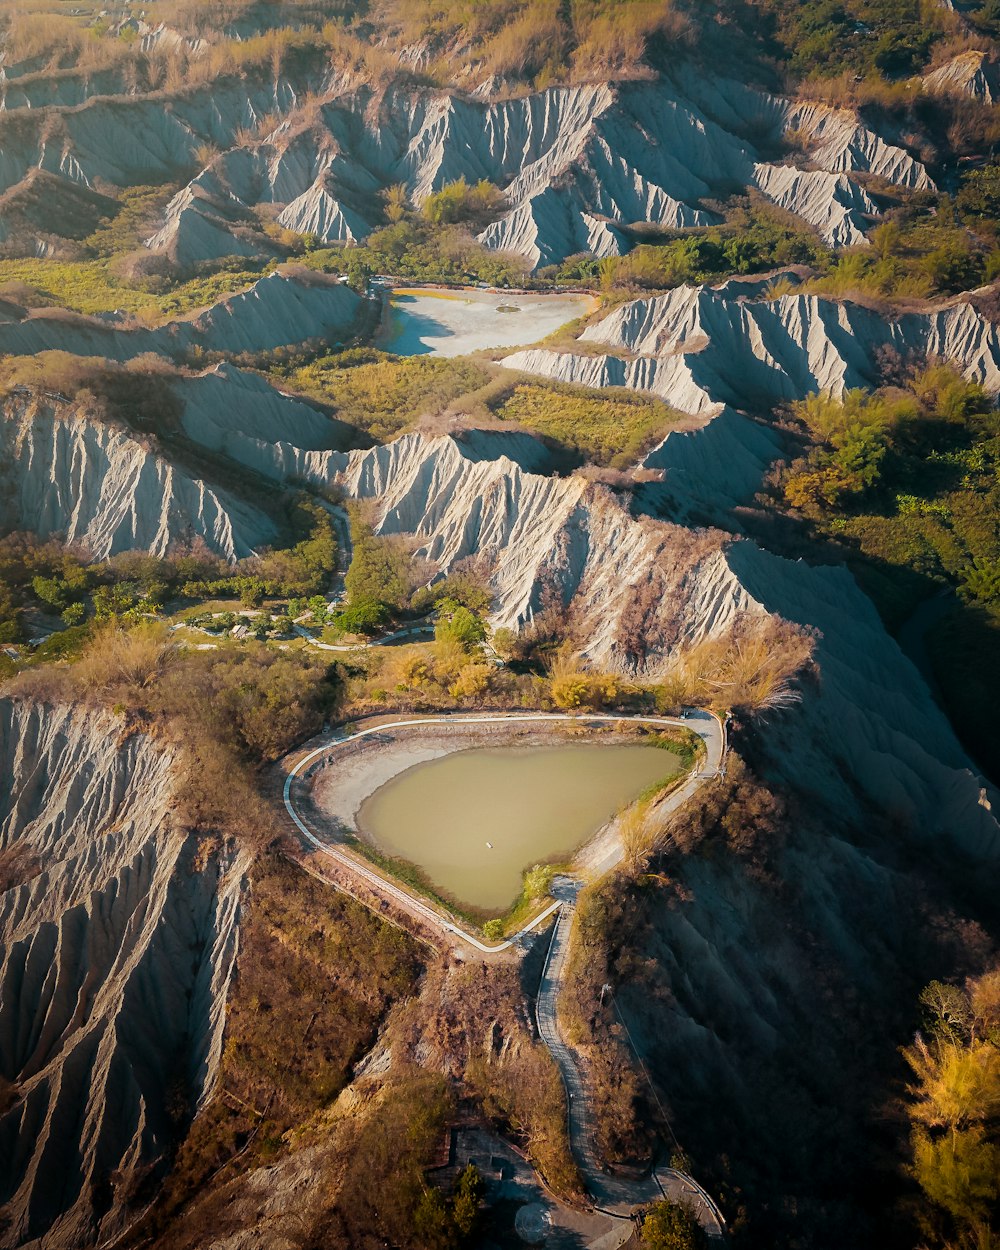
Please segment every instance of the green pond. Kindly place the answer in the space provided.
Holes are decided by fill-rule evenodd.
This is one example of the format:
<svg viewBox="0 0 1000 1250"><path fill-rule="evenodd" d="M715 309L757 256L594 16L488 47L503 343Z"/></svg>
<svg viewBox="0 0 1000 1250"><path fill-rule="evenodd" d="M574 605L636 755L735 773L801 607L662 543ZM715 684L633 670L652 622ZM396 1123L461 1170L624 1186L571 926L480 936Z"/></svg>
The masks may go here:
<svg viewBox="0 0 1000 1250"><path fill-rule="evenodd" d="M541 748L464 749L411 767L390 780L364 802L357 815L358 831L380 851L418 864L435 886L462 902L487 911L503 913L521 893L523 869L540 862L565 860L625 805L655 783L665 781L681 767L678 757L660 747L619 744L572 744Z"/></svg>

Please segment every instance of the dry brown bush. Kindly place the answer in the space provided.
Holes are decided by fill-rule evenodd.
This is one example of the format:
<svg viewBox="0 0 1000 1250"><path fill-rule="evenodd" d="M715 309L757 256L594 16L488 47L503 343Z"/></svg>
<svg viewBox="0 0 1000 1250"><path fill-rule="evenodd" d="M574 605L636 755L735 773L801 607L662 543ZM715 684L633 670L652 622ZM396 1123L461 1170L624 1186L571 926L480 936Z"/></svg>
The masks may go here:
<svg viewBox="0 0 1000 1250"><path fill-rule="evenodd" d="M534 1040L533 1026L516 965L506 963L447 966L440 962L430 967L420 996L395 1014L386 1039L395 1055L420 1056L420 1062L466 1084L493 1123L519 1140L549 1184L563 1193L579 1192L579 1178L569 1150L565 1099L559 1073L543 1044Z"/></svg>
<svg viewBox="0 0 1000 1250"><path fill-rule="evenodd" d="M73 669L74 682L84 694L96 694L115 701L132 701L139 698L162 678L179 654L164 626L157 624L142 625L133 629L127 629L116 623L109 623L98 630Z"/></svg>
<svg viewBox="0 0 1000 1250"><path fill-rule="evenodd" d="M709 704L722 709L758 714L789 706L801 698L797 680L811 663L816 638L812 632L776 617L745 615L724 635L707 638L691 646L681 648L672 656L665 675L665 682L675 693L677 701Z"/></svg>

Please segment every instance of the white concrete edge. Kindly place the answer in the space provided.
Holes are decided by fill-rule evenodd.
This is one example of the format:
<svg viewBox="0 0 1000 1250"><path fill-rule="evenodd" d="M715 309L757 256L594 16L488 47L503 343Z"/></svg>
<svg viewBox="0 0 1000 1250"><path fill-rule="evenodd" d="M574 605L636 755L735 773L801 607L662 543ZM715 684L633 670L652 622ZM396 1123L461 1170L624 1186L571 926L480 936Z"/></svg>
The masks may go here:
<svg viewBox="0 0 1000 1250"><path fill-rule="evenodd" d="M485 944L444 915L429 906L417 895L403 886L371 870L357 858L346 854L315 836L295 810L291 800L293 779L313 760L349 742L387 730L437 724L476 724L496 722L627 722L685 728L694 731L710 747L712 734L700 730L688 719L677 717L656 717L599 713L579 715L567 713L539 713L513 714L497 713L468 716L460 714L400 720L366 728L313 749L295 763L287 775L283 790L283 800L286 810L300 832L314 848L353 871L377 888L400 897L433 924L453 934L484 954L497 954L509 949L558 910L563 904L557 900L510 938L496 945ZM688 782L677 794L684 793L692 782L691 792L721 769L727 747L725 723L717 714L706 709L689 709L699 714L711 716L718 724L721 731L720 763L710 772L706 769L691 774ZM616 865L622 857L618 853L612 862L605 861L600 875Z"/></svg>

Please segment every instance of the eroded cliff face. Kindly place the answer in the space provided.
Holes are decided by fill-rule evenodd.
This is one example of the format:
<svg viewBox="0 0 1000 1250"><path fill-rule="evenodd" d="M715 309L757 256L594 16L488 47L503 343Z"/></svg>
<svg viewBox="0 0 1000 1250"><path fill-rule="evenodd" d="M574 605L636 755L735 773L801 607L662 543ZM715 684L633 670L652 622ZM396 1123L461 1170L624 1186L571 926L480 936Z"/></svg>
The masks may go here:
<svg viewBox="0 0 1000 1250"><path fill-rule="evenodd" d="M725 284L721 287L679 287L661 296L630 301L585 330L580 339L587 352L532 349L511 354L502 361L509 368L593 387L621 386L658 395L684 411L710 415L726 404L745 411L766 411L816 390L840 394L846 388L879 385L879 359L888 349L903 359L939 356L953 362L967 376L993 393L1000 391L1000 342L996 326L967 301L958 301L934 311L887 317L859 304L804 294L787 294L774 301L740 299Z"/></svg>
<svg viewBox="0 0 1000 1250"><path fill-rule="evenodd" d="M932 188L927 170L898 143L875 132L851 112L788 100L680 65L654 82L556 87L496 103L451 92L393 87L383 94L336 74L217 85L168 97L96 96L71 74L50 85L8 86L7 114L0 113L0 193L18 188L37 171L78 187L161 183L192 165L206 144L221 152L173 198L147 246L185 267L222 256L268 256L275 250L252 211L264 204L282 226L332 243L362 240L379 222L378 194L388 185L403 183L416 202L455 178L488 179L505 191L506 206L479 236L487 247L520 252L536 267L585 249L601 256L621 254L632 246L626 227L641 221L675 229L711 225L719 218L703 203L742 186L809 222L835 247L862 244L867 220L880 209L855 174L871 174L903 188ZM792 132L809 149L804 168L772 156ZM36 252L54 244L42 229L31 244ZM257 142L247 146L245 134L267 122Z"/></svg>
<svg viewBox="0 0 1000 1250"><path fill-rule="evenodd" d="M0 1123L1 1246L50 1245L85 1246L119 1229L126 1201L212 1087L221 1054L225 1002L235 957L245 865L240 855L204 844L175 826L171 817L178 763L172 751L141 734L125 732L119 719L105 712L5 699L0 701L0 853L12 870L0 895L0 1068L6 1093Z"/></svg>
<svg viewBox="0 0 1000 1250"><path fill-rule="evenodd" d="M735 184L751 189L810 223L835 247L864 243L865 218L879 209L852 173L871 173L905 188L931 188L934 184L918 161L844 111L813 104L804 106L718 78L706 86L694 72L679 67L674 76L652 83L554 88L495 104L448 93L394 89L381 102L367 89L344 92L333 83L321 110L282 121L255 149L223 153L174 198L149 246L187 265L228 250L243 255L261 249L237 229L255 203L278 206L280 224L331 243L362 240L378 221L373 206L379 188L402 182L416 202L458 177L474 183L484 178L503 188L508 208L479 235L486 247L521 253L537 268L583 250L602 256L623 254L631 245L623 227L643 221L671 228L705 227L720 220L701 203ZM772 147L792 130L811 147L809 169L764 160L748 135L753 129L758 142Z"/></svg>
<svg viewBox="0 0 1000 1250"><path fill-rule="evenodd" d="M202 538L209 548L230 561L238 559L275 540L277 531L273 521L257 507L177 466L119 424L93 419L58 399L29 404L15 397L8 399L0 412L0 526L13 529L29 529L43 538L55 534L83 545L98 560L125 550L143 550L162 556L175 544Z"/></svg>
<svg viewBox="0 0 1000 1250"><path fill-rule="evenodd" d="M11 315L8 307L0 317L0 351L14 355L30 355L51 349L82 356L100 356L123 362L148 352L176 359L192 351L225 355L258 354L285 346L313 342L343 341L350 337L363 306L357 293L338 281L313 274L276 271L259 280L248 290L226 297L202 311L152 329L118 325L113 318L87 317L67 313Z"/></svg>
<svg viewBox="0 0 1000 1250"><path fill-rule="evenodd" d="M699 1178L720 1198L731 1220L742 1206L751 1214L747 1244L764 1247L798 1243L816 1250L845 1246L911 1246L901 1206L904 1151L890 1107L909 1074L896 1048L914 1030L918 993L935 976L960 979L990 957L988 883L995 880L995 865L978 865L982 894L976 902L956 879L969 870L948 846L909 854L899 828L870 813L864 825L842 820L840 810L800 794L781 830L744 828L739 846L723 837L666 857L660 880L625 894L620 921L615 923L608 979L614 983L616 1001L680 1141L690 1153ZM608 1011L603 1026L618 1019Z"/></svg>

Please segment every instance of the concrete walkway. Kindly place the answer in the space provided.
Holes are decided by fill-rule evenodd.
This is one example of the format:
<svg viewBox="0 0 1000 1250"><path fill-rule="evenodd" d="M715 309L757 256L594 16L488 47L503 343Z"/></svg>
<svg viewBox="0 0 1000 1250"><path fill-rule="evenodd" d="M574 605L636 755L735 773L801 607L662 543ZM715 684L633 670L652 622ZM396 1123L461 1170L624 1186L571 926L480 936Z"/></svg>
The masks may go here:
<svg viewBox="0 0 1000 1250"><path fill-rule="evenodd" d="M567 1094L570 1146L596 1210L629 1226L633 1211L665 1197L688 1206L711 1238L723 1237L725 1222L714 1201L690 1175L670 1168L655 1169L649 1177L633 1181L610 1174L601 1164L595 1141L594 1118L576 1055L561 1035L558 1020L558 1001L567 963L576 899L584 881L578 876L561 875L552 883L553 902L514 936L498 944L486 944L418 896L365 863L359 856L316 836L295 809L294 780L349 741L395 729L436 724L478 724L490 722L628 722L690 729L703 739L706 757L679 787L658 804L660 816L677 811L705 782L719 777L726 753L726 726L720 718L702 709L688 709L681 718L632 716L552 714L548 713L457 715L415 718L379 724L321 745L296 760L286 775L283 794L285 808L306 842L365 883L381 897L388 898L424 924L462 941L484 956L497 955L513 947L555 913L556 918L542 974L536 1009L537 1031L558 1065ZM587 876L597 880L621 862L625 851L619 836L601 843L587 866ZM608 1233L608 1247L619 1244L615 1234Z"/></svg>
<svg viewBox="0 0 1000 1250"><path fill-rule="evenodd" d="M553 892L562 904L552 935L542 975L536 1006L536 1020L539 1033L560 1069L568 1099L568 1127L572 1152L596 1209L609 1215L630 1220L635 1209L665 1198L688 1207L710 1238L721 1238L724 1233L724 1220L713 1200L691 1176L672 1168L655 1169L649 1177L632 1180L610 1174L602 1165L596 1145L593 1112L576 1055L564 1039L558 1023L558 1000L566 970L575 905L581 883L576 878L560 877L553 884Z"/></svg>
<svg viewBox="0 0 1000 1250"><path fill-rule="evenodd" d="M328 742L304 754L288 769L283 788L283 803L289 815L306 842L419 919L459 939L482 954L498 954L514 946L562 906L558 898L511 938L496 944L485 943L416 894L369 866L361 857L316 835L295 808L295 778L310 771L322 757L328 757L348 742L395 729L439 724L528 723L562 722L587 723L627 723L690 729L704 740L706 752L702 765L659 805L661 813L673 812L706 781L718 776L725 751L725 727L718 717L701 709L689 709L682 718L593 714L582 715L551 713L452 715L421 717L380 724ZM588 875L600 877L617 865L625 854L620 838L613 838L596 861L588 866Z"/></svg>

